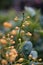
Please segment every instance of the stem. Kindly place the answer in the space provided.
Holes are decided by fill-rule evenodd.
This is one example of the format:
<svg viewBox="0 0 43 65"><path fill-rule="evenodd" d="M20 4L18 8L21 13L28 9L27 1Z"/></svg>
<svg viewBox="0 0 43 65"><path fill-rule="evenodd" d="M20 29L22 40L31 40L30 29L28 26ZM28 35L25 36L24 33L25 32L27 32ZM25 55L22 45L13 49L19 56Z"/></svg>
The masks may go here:
<svg viewBox="0 0 43 65"><path fill-rule="evenodd" d="M20 39L20 33L22 25L24 21L24 12L21 14L23 14L23 18L21 22L19 33L17 37L17 41L19 37ZM17 48L17 50L19 46L18 44Z"/></svg>

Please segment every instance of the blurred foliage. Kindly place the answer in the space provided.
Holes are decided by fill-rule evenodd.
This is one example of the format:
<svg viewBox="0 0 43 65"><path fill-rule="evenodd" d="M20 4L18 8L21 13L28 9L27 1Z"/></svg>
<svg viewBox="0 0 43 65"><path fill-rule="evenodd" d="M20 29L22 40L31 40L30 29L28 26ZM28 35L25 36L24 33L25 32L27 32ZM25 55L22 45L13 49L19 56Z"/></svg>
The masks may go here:
<svg viewBox="0 0 43 65"><path fill-rule="evenodd" d="M15 62L18 61L19 58L23 57L24 60L22 63L20 62L22 65L29 65L30 60L29 59L25 59L21 53L21 50L25 43L25 41L28 41L28 40L31 41L33 43L33 48L35 48L34 46L34 43L36 46L37 44L35 44L35 43L37 43L37 42L39 40L40 36L43 39L43 29L41 27L39 22L39 15L38 14L39 14L39 11L36 11L38 14L36 14L36 16L33 17L31 17L30 14L27 12L26 11L24 12L24 16L23 16L23 13L21 12L19 13L14 11L9 11L7 14L7 15L3 15L4 14L0 15L0 29L2 26L3 30L1 30L1 32L0 32L0 40L2 40L0 41L1 43L0 44L1 53L0 54L1 57L2 57L1 59L6 59L6 56L5 55L7 53L9 54L11 49L12 50L12 46L14 50L14 52L17 50L18 53L17 52L18 56L14 63L15 64L19 62ZM40 50L38 50L39 49L39 47L36 47L37 49L35 50L40 51ZM7 58L7 61L9 61L9 57ZM4 33L3 33L3 30L4 30ZM12 39L13 39L13 42L12 42ZM6 22L8 23L6 24ZM37 36L37 34L39 35ZM6 29L3 29L6 28ZM25 17L23 18L23 17ZM6 40L8 40L6 41ZM15 49L17 49L15 50ZM40 53L40 54L42 54ZM15 55L14 56L15 57ZM12 59L12 57L11 58ZM7 26L6 26L7 25ZM2 33L1 32L2 32ZM14 47L13 46L14 46ZM43 48L42 49L43 49Z"/></svg>

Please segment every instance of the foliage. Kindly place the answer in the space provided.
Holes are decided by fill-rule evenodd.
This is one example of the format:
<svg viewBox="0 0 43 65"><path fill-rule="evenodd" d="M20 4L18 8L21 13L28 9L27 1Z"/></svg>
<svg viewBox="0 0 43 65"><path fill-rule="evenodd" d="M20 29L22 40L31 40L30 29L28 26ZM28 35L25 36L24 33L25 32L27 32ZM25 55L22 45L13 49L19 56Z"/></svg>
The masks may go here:
<svg viewBox="0 0 43 65"><path fill-rule="evenodd" d="M9 15L3 16L4 15L0 16L0 23L3 29L4 29L4 33L2 32L2 29L0 33L0 60L2 65L4 64L5 65L6 64L7 65L7 64L10 65L11 64L11 65L14 64L14 65L17 65L18 64L18 65L29 65L29 64L31 60L37 61L37 58L34 59L31 55L29 56L29 54L32 51L33 48L31 48L32 46L31 46L32 43L34 45L33 43L35 41L36 43L37 39L36 38L38 38L38 37L35 37L33 38L34 33L36 33L37 32L37 30L43 30L41 29L39 22L38 23L39 19L38 20L36 20L36 16L34 17L29 16L29 14L25 12L25 14L24 13L20 13L20 15L17 16L16 13L13 12L10 12L10 14ZM31 47L30 48L28 47L29 49L28 57L25 55L24 51L25 49L24 46L26 47L26 49L28 48L26 46L29 46L27 44L29 44ZM40 32L38 32L39 34L43 34L43 33ZM25 41L27 41L25 46ZM35 40L34 39L35 38ZM24 14L24 15L23 14ZM36 35L36 34L35 34ZM23 53L24 53L24 54ZM25 55L25 56L24 55Z"/></svg>

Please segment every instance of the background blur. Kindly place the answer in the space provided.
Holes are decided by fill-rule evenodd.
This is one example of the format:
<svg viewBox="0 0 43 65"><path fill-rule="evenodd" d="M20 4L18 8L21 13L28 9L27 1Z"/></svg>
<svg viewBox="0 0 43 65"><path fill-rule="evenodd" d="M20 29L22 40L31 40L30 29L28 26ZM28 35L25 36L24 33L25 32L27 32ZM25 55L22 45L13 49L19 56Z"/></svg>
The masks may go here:
<svg viewBox="0 0 43 65"><path fill-rule="evenodd" d="M20 5L21 1L24 1L26 6L37 7L35 8L40 8L40 3L41 5L42 0L0 0L0 9L5 9L14 8L18 8L20 11Z"/></svg>

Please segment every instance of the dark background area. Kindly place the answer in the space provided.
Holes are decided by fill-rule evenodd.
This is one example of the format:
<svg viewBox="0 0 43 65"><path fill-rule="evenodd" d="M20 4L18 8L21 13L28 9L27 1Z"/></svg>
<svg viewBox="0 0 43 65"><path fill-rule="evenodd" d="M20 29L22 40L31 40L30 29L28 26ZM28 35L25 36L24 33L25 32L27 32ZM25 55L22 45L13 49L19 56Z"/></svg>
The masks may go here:
<svg viewBox="0 0 43 65"><path fill-rule="evenodd" d="M0 9L4 9L15 8L19 8L20 10L20 5L21 1L24 1L26 6L30 6L38 8L40 8L40 5L42 0L0 0Z"/></svg>
<svg viewBox="0 0 43 65"><path fill-rule="evenodd" d="M11 7L12 5L12 0L0 0L0 9L7 9Z"/></svg>

